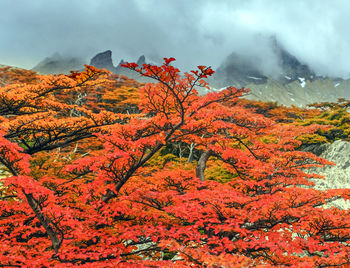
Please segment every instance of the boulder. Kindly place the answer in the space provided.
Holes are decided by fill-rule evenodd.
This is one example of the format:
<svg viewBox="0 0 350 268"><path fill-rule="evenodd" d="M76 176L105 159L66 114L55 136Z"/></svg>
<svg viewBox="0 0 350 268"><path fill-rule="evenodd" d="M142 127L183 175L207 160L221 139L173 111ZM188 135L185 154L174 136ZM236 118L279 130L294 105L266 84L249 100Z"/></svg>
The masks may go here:
<svg viewBox="0 0 350 268"><path fill-rule="evenodd" d="M335 163L335 166L326 166L322 168L313 168L308 171L319 174L325 176L325 180L313 179L315 183L315 188L320 190L333 189L350 189L350 142L345 141L341 140L338 140L330 144L313 145L305 148L304 151L309 151L319 156ZM344 209L350 209L350 202L343 200L338 200L331 203L330 205Z"/></svg>

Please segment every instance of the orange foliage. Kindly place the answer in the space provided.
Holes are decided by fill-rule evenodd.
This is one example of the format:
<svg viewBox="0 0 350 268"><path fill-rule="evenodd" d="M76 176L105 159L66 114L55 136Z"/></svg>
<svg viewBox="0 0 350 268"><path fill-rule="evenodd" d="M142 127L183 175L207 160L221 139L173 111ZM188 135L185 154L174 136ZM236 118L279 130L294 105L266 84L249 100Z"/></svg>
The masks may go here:
<svg viewBox="0 0 350 268"><path fill-rule="evenodd" d="M2 124L0 135L0 161L11 176L2 179L3 185L0 192L0 262L2 266L63 267L83 266L88 267L142 266L147 267L210 267L233 266L242 267L291 266L318 267L350 263L350 250L348 246L350 223L348 212L334 208L328 209L322 206L331 200L350 197L347 190L319 191L308 187L313 184L308 178L321 176L305 173L305 169L331 163L312 154L295 150L302 143L294 138L304 134L312 134L320 128L316 125L302 126L277 123L279 119L293 110L283 109L269 118L240 103L239 98L249 90L230 87L220 92L199 96L196 89L209 86L204 79L213 73L212 69L202 66L182 76L179 70L171 65L175 58L165 58L163 66L126 64L128 68L155 80L158 84L146 84L138 91L139 83L115 76L90 66L82 73L73 73L69 76L39 76L35 83L9 84L0 89L0 117ZM184 164L175 158L170 158L158 165L162 149L174 142L195 144L200 151L210 150L220 167L233 177L221 183L214 180L200 181L196 176L191 163ZM137 104L140 114L127 114L128 106ZM254 106L269 113L272 109L264 107L261 103Z"/></svg>
<svg viewBox="0 0 350 268"><path fill-rule="evenodd" d="M3 67L1 68L0 69L0 86L8 85L9 84L20 83L33 84L37 82L38 78L36 72L30 70L20 69L12 67Z"/></svg>

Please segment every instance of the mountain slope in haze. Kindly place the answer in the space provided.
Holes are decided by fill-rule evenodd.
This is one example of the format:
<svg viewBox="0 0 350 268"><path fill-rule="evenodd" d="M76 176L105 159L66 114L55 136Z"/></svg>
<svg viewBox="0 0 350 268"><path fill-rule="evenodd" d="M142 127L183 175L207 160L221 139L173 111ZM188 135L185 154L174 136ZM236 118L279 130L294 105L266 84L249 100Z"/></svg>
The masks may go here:
<svg viewBox="0 0 350 268"><path fill-rule="evenodd" d="M316 102L322 102L329 101L336 102L338 98L343 98L350 99L350 80L328 77L323 77L317 76L311 68L289 52L279 43L274 36L267 41L268 51L262 51L261 54L250 54L248 50L244 53L232 52L216 70L214 75L208 81L214 90L219 90L227 86L246 87L251 89L251 94L247 98L251 99L276 102L288 106L294 105L299 107ZM69 73L70 70L79 70L83 68L84 62L77 58L62 57L59 53L47 58L32 69L44 74L53 73ZM122 59L116 67L113 63L112 56L112 51L108 50L97 54L91 59L90 64L98 68L104 68L114 73L126 76L141 82L154 82L154 80L141 76L137 73L125 68L120 65L126 62ZM148 63L158 65L142 55L137 59L136 63L140 65ZM271 59L267 64L266 60L267 54Z"/></svg>
<svg viewBox="0 0 350 268"><path fill-rule="evenodd" d="M271 37L270 42L273 53L277 56L278 66L282 72L278 76L277 80L282 83L288 83L302 79L312 81L316 78L316 74L312 71L308 65L301 62L295 56L291 54L277 41L276 37Z"/></svg>
<svg viewBox="0 0 350 268"><path fill-rule="evenodd" d="M268 41L268 47L265 52L269 54L271 64L266 62L266 55L262 53L257 55L245 54L238 54L234 52L229 55L217 69L211 81L214 87L219 88L232 85L238 87L244 87L249 84L263 84L267 82L268 78L273 79L280 83L285 84L301 79L312 81L316 78L315 74L307 65L302 63L285 49L279 43L275 37L271 37Z"/></svg>
<svg viewBox="0 0 350 268"><path fill-rule="evenodd" d="M45 58L45 59L37 64L32 70L42 74L69 74L71 70L79 70L83 69L85 62L81 59L77 57L70 57L62 56L58 53L56 53L50 57Z"/></svg>
<svg viewBox="0 0 350 268"><path fill-rule="evenodd" d="M257 64L258 59L247 56L238 55L237 53L233 52L226 59L218 68L215 72L210 84L215 87L222 88L220 87L232 86L241 87L251 82L258 84L263 84L267 82L267 77L257 68Z"/></svg>
<svg viewBox="0 0 350 268"><path fill-rule="evenodd" d="M299 107L316 102L321 102L330 101L335 102L340 98L350 99L350 80L346 80L338 78L324 77L317 76L308 65L303 63L280 45L274 36L270 40L270 48L276 64L274 74L269 70L262 68L261 62L264 56L259 57L255 57L233 53L227 57L221 65L217 68L216 72L210 82L211 87L218 89L230 86L251 88L251 92L247 98L257 100L261 100L266 102L270 101L289 106L294 105Z"/></svg>

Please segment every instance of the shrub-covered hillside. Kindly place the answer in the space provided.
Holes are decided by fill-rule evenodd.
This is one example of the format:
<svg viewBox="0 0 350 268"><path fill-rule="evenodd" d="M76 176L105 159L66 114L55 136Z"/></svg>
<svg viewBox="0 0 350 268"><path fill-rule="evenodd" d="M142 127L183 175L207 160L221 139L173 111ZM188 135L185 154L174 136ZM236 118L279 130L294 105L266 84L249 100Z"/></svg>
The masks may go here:
<svg viewBox="0 0 350 268"><path fill-rule="evenodd" d="M306 145L332 142L338 139L349 139L349 116L345 99L338 103L316 104L310 110L242 99L250 90L231 87L200 97L198 90L209 87L205 80L214 73L211 68L203 66L184 74L172 66L173 58L165 58L163 66L128 64L125 67L153 80L151 84L141 84L133 80L88 65L83 72L73 72L69 75L39 75L31 71L7 68L0 68L0 160L3 172L0 189L0 266L9 267L117 267L227 267L292 266L315 267L338 266L350 263L350 217L348 211L323 206L328 202L342 198L348 199L350 193L345 188L321 191L313 188L311 178L323 179L318 175L305 172L310 168L332 164L326 160L301 150Z"/></svg>

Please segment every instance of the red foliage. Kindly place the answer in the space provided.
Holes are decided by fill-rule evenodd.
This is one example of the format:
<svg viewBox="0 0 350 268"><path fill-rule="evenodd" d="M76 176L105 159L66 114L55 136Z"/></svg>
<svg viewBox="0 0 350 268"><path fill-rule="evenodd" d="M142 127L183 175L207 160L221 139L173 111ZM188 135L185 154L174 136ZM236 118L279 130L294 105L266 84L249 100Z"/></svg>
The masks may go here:
<svg viewBox="0 0 350 268"><path fill-rule="evenodd" d="M125 66L157 81L157 84L146 84L140 91L139 114L130 115L114 113L92 107L88 102L76 103L68 99L82 92L96 97L98 87L107 82L105 73L86 65L86 71L68 76L41 76L36 84L14 84L0 88L0 110L2 125L0 140L0 161L8 173L0 189L0 263L4 266L88 266L95 267L136 266L206 266L210 267L231 266L254 267L268 265L323 266L349 264L349 251L350 224L348 212L334 208L328 209L323 207L328 201L349 196L346 190L319 191L308 187L312 184L309 178L318 176L304 173L307 168L330 163L309 153L294 150L301 144L295 137L316 131L318 126L303 127L282 125L237 103L237 99L249 91L231 87L199 97L197 87L209 87L203 79L212 74L212 69L204 66L181 76L178 69L170 65L174 58L165 59L163 66L129 64ZM172 161L160 165L152 164L164 147L176 141L196 144L198 150L210 152L222 169L232 174L229 182L201 181L196 177L194 169Z"/></svg>

